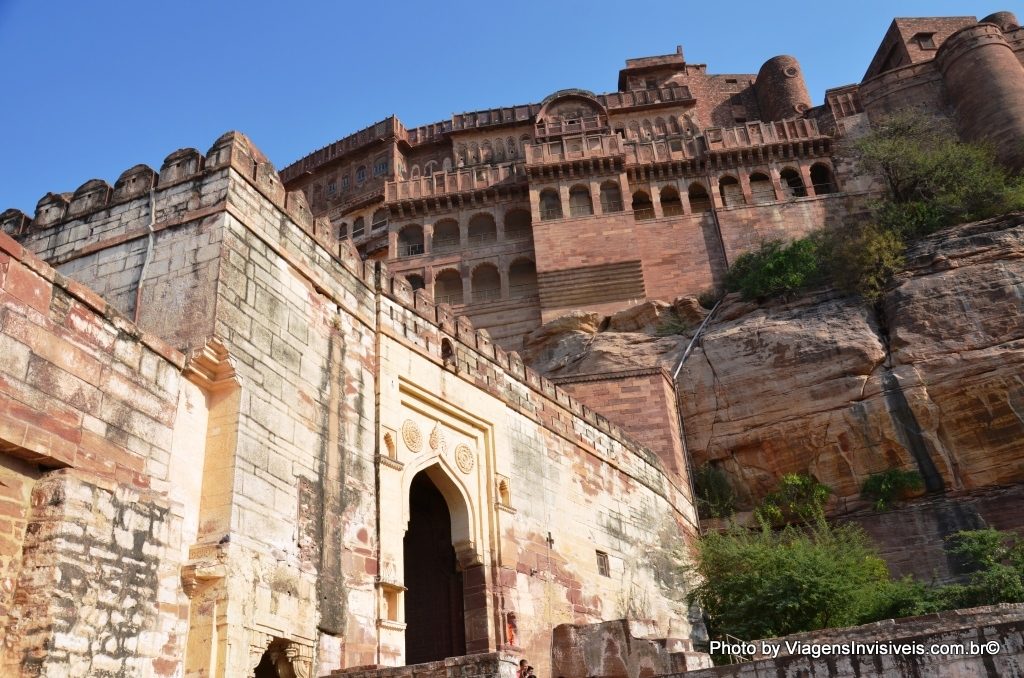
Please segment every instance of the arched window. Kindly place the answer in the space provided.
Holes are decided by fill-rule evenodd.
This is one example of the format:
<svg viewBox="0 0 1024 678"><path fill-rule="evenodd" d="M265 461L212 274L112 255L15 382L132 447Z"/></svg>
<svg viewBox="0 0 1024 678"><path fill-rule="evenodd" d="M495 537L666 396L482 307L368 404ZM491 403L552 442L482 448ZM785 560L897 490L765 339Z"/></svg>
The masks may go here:
<svg viewBox="0 0 1024 678"><path fill-rule="evenodd" d="M799 198L806 197L807 193L799 173L794 168L784 168L780 174L782 182L787 191L787 198Z"/></svg>
<svg viewBox="0 0 1024 678"><path fill-rule="evenodd" d="M441 252L457 250L461 247L460 228L458 223L452 219L442 219L434 224L432 240L432 252Z"/></svg>
<svg viewBox="0 0 1024 678"><path fill-rule="evenodd" d="M562 218L562 211L559 193L553 189L544 189L540 195L540 213L541 220L549 220Z"/></svg>
<svg viewBox="0 0 1024 678"><path fill-rule="evenodd" d="M526 259L521 259L513 262L510 267L509 272L509 284L510 296L514 298L518 297L531 296L537 294L537 280L536 267L533 261Z"/></svg>
<svg viewBox="0 0 1024 678"><path fill-rule="evenodd" d="M670 116L668 120L668 126L670 134L680 134L680 129L679 124L677 118L674 116Z"/></svg>
<svg viewBox="0 0 1024 678"><path fill-rule="evenodd" d="M488 263L479 265L473 270L471 278L472 286L472 303L482 303L499 300L501 296L501 290L500 275L496 266Z"/></svg>
<svg viewBox="0 0 1024 678"><path fill-rule="evenodd" d="M531 216L527 210L519 209L512 209L507 212L504 220L505 240L525 240L532 237Z"/></svg>
<svg viewBox="0 0 1024 678"><path fill-rule="evenodd" d="M815 163L810 170L810 176L815 195L823 195L836 192L836 189L832 172L828 166L822 163Z"/></svg>
<svg viewBox="0 0 1024 678"><path fill-rule="evenodd" d="M469 241L470 245L481 245L495 242L497 238L496 231L496 225L493 215L486 213L480 213L471 218L468 231Z"/></svg>
<svg viewBox="0 0 1024 678"><path fill-rule="evenodd" d="M445 269L436 276L434 286L435 289L434 296L436 303L443 303L451 305L460 305L464 303L463 298L463 284L461 276L458 272L452 269Z"/></svg>
<svg viewBox="0 0 1024 678"><path fill-rule="evenodd" d="M432 176L437 170L437 165L436 161L428 161L424 166L424 174L427 176Z"/></svg>
<svg viewBox="0 0 1024 678"><path fill-rule="evenodd" d="M649 141L653 138L654 132L652 124L649 119L644 119L641 126L642 132L642 136L645 141Z"/></svg>
<svg viewBox="0 0 1024 678"><path fill-rule="evenodd" d="M635 140L639 139L640 135L639 128L639 124L635 121L630 121L628 127L628 137Z"/></svg>
<svg viewBox="0 0 1024 678"><path fill-rule="evenodd" d="M363 217L358 217L353 224L352 236L355 238L362 236L365 232L365 221Z"/></svg>
<svg viewBox="0 0 1024 678"><path fill-rule="evenodd" d="M411 173L410 174L411 178L415 179L420 177L420 169L419 165L413 165L411 169Z"/></svg>
<svg viewBox="0 0 1024 678"><path fill-rule="evenodd" d="M593 214L593 207L589 190L584 186L578 185L570 188L570 216L587 216Z"/></svg>
<svg viewBox="0 0 1024 678"><path fill-rule="evenodd" d="M683 214L683 208L678 190L673 186L664 186L660 191L660 199L663 216L678 216Z"/></svg>
<svg viewBox="0 0 1024 678"><path fill-rule="evenodd" d="M649 195L643 191L636 191L632 197L632 208L635 220L646 220L653 219L655 215L652 202Z"/></svg>
<svg viewBox="0 0 1024 678"><path fill-rule="evenodd" d="M406 276L406 279L414 291L416 290L425 289L425 281L423 276L418 274L411 274Z"/></svg>
<svg viewBox="0 0 1024 678"><path fill-rule="evenodd" d="M366 179L366 168L364 165L358 167L355 174L357 183L363 183Z"/></svg>
<svg viewBox="0 0 1024 678"><path fill-rule="evenodd" d="M621 212L623 208L621 190L619 184L613 181L607 181L601 184L600 191L600 198L603 213L608 213Z"/></svg>
<svg viewBox="0 0 1024 678"><path fill-rule="evenodd" d="M345 239L348 235L348 226L347 222L343 222L338 225L337 230L337 239L340 240Z"/></svg>
<svg viewBox="0 0 1024 678"><path fill-rule="evenodd" d="M415 224L403 226L398 235L398 257L416 256L424 253L424 236L422 226Z"/></svg>
<svg viewBox="0 0 1024 678"><path fill-rule="evenodd" d="M752 200L754 204L762 204L772 202L776 200L775 191L770 178L766 175L762 173L753 173L750 177L750 187Z"/></svg>
<svg viewBox="0 0 1024 678"><path fill-rule="evenodd" d="M663 137L667 135L667 130L666 123L664 119L659 116L655 121L655 131L658 137Z"/></svg>
<svg viewBox="0 0 1024 678"><path fill-rule="evenodd" d="M506 140L507 151L509 159L514 159L517 155L517 148L516 143L513 137L509 136Z"/></svg>
<svg viewBox="0 0 1024 678"><path fill-rule="evenodd" d="M374 211L371 222L371 231L377 231L387 227L388 223L388 213L386 209L381 208Z"/></svg>
<svg viewBox="0 0 1024 678"><path fill-rule="evenodd" d="M702 213L711 211L712 207L712 202L706 188L700 183L694 182L688 188L688 196L692 213Z"/></svg>
<svg viewBox="0 0 1024 678"><path fill-rule="evenodd" d="M730 176L725 176L720 179L719 184L719 190L723 206L730 207L744 204L744 201L741 187L737 179Z"/></svg>

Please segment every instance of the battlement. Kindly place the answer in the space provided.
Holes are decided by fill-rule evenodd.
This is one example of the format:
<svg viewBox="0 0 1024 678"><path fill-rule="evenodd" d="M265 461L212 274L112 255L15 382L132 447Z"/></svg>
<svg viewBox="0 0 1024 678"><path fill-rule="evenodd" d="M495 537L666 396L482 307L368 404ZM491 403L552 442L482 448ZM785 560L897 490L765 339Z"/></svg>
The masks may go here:
<svg viewBox="0 0 1024 678"><path fill-rule="evenodd" d="M37 204L34 217L30 218L19 210L12 208L0 213L0 224L5 232L21 240L43 237L57 231L73 228L78 223L88 221L102 215L113 217L128 212L130 204L141 200L149 205L146 209L153 210L152 221L168 215L161 215L158 206L164 194L184 183L204 180L229 166L260 187L262 193L304 230L327 247L337 248L329 222L325 219L314 219L302 191L286 191L279 176L267 158L241 132L228 132L218 138L204 156L195 148L180 149L166 156L158 173L146 165L136 165L122 173L112 187L102 179L90 179L72 193L46 193ZM189 205L194 208L209 205Z"/></svg>

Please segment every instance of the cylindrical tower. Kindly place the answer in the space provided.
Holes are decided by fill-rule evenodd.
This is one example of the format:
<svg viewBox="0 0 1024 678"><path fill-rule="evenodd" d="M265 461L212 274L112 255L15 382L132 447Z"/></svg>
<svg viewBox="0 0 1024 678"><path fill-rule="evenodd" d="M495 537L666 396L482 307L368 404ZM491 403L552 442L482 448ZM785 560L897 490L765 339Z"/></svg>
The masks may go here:
<svg viewBox="0 0 1024 678"><path fill-rule="evenodd" d="M947 39L937 53L936 60L942 74L949 100L955 108L960 133L967 140L993 143L1000 161L1015 169L1024 169L1024 69L1006 40L999 26L992 23L981 23L956 32Z"/></svg>
<svg viewBox="0 0 1024 678"><path fill-rule="evenodd" d="M754 86L762 120L778 120L802 116L811 106L811 102L799 63L793 56L781 55L772 58L763 64L757 76Z"/></svg>
<svg viewBox="0 0 1024 678"><path fill-rule="evenodd" d="M1004 32L1018 28L1020 25L1014 13L1007 11L1000 11L991 14L982 19L980 23L991 23L997 25Z"/></svg>

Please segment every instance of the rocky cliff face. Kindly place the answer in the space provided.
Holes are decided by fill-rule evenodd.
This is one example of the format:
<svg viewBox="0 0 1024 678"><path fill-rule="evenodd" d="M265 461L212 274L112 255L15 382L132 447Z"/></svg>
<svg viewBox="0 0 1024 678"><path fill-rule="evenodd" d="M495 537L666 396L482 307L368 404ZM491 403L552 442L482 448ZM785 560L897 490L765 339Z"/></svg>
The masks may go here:
<svg viewBox="0 0 1024 678"><path fill-rule="evenodd" d="M876 308L829 291L758 305L727 297L682 369L677 384L687 447L695 465L711 463L724 470L748 507L773 488L784 473L809 473L834 489L833 512L861 510L860 487L868 475L894 468L919 470L929 492L952 494L1024 482L1024 214L1013 215L948 229L916 244L907 254L907 265ZM702 315L692 299L668 304L652 301L606 319L586 313L554 321L528 338L524 355L536 368L553 376L657 365L672 369ZM657 329L684 327L682 334L659 337Z"/></svg>

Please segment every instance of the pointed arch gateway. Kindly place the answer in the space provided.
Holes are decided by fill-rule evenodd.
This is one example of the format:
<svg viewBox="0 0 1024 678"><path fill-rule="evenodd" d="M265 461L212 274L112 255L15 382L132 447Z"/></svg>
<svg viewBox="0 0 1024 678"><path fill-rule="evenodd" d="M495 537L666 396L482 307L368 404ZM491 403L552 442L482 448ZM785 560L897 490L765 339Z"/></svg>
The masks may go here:
<svg viewBox="0 0 1024 678"><path fill-rule="evenodd" d="M463 551L470 540L470 522L469 507L464 493L439 464L434 464L415 474L409 486L408 497L408 525L403 542L404 580L406 665L424 663L467 654L464 567L465 553L460 554L456 547Z"/></svg>

